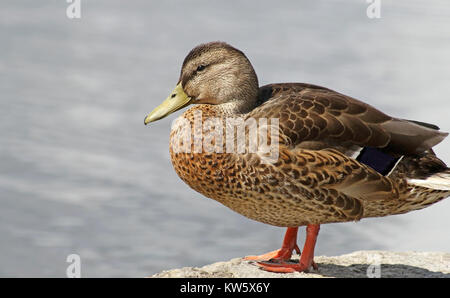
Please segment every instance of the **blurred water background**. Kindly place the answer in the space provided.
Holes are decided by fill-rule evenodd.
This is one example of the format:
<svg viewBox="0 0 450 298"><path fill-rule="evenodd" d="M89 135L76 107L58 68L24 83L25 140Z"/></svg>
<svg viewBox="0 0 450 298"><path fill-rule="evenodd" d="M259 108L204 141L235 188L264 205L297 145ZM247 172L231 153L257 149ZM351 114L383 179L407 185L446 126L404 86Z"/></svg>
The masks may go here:
<svg viewBox="0 0 450 298"><path fill-rule="evenodd" d="M217 40L226 41L244 51L255 67L261 85L276 82L307 82L325 86L367 102L394 116L434 123L450 132L450 4L444 0L427 1L413 0L381 1L381 19L368 19L366 0L336 1L158 1L81 0L81 19L69 19L66 15L67 2L53 0L31 1L2 0L0 8L0 276L66 276L66 256L75 252L81 256L82 277L138 277L177 267L202 265L245 255L262 253L279 248L285 230L252 221L193 191L178 178L172 168L168 152L169 125L175 116L144 127L143 117L164 99L176 84L183 59L189 50L199 43ZM318 255L335 255L366 249L437 251L450 251L449 223L450 199L421 211L380 219L365 219L360 222L322 226L316 251ZM450 138L436 147L436 151L445 161L450 162ZM305 239L301 231L299 241Z"/></svg>

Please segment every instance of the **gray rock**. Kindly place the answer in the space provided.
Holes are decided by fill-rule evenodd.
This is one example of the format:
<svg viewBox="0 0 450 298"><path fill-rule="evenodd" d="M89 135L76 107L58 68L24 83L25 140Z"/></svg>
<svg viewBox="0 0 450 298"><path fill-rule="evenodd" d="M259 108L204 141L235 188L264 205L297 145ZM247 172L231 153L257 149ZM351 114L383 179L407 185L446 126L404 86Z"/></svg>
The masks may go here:
<svg viewBox="0 0 450 298"><path fill-rule="evenodd" d="M224 262L219 262L204 266L199 268L195 267L186 267L179 269L167 270L150 277L161 277L165 278L186 277L203 277L207 278L214 277L253 278L270 278L274 277L285 278L306 278L341 277L401 277L420 278L424 277L441 278L450 278L450 253L436 252L399 252L377 251L358 251L349 254L338 256L318 256L314 259L319 267L318 271L312 271L309 273L273 273L262 270L257 266L251 262L242 260L242 258L237 258ZM298 261L298 256L293 256L293 261Z"/></svg>

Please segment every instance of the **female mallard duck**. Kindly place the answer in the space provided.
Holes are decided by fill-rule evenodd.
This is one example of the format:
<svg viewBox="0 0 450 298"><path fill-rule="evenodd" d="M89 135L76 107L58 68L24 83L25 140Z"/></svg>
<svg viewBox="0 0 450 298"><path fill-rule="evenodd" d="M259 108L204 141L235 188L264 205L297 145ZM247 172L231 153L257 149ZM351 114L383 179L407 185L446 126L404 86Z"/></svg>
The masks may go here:
<svg viewBox="0 0 450 298"><path fill-rule="evenodd" d="M179 177L193 189L247 217L271 225L288 227L281 249L259 256L251 256L246 259L261 261L257 264L267 270L277 272L307 271L311 266L316 267L313 261L314 249L320 225L325 223L355 221L367 217L377 217L403 213L423 208L437 202L450 195L450 170L430 149L448 136L435 125L391 117L362 102L329 89L309 84L297 83L272 84L260 87L253 66L242 52L223 42L213 42L196 46L184 60L179 81L173 93L145 118L145 124L158 120L190 104L198 104L184 112L179 119L185 125L174 125L170 139L170 152L173 165ZM251 150L250 128L247 124L247 119L270 120L266 127L277 127L277 134L267 137L271 142L278 145L275 160L267 161L266 151ZM244 150L223 150L224 144L232 145L243 140L233 130L229 135L230 119L245 119ZM307 236L299 263L288 263L293 250L300 251L296 243L298 227L305 225ZM211 136L211 131L215 132L209 141L202 140L202 132ZM214 150L206 150L207 144L213 146Z"/></svg>

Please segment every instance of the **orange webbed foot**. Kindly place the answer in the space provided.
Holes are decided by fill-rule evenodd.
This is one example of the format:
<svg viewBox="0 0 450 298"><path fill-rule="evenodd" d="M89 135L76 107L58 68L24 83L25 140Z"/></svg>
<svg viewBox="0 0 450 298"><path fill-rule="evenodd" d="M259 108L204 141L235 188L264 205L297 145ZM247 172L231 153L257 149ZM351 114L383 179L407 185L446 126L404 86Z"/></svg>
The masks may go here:
<svg viewBox="0 0 450 298"><path fill-rule="evenodd" d="M243 259L258 261L257 264L261 269L272 272L284 273L301 272L308 272L311 267L317 270L318 268L317 264L313 262L315 244L320 227L318 224L309 224L306 229L307 234L303 251L299 263L289 262L293 249L300 255L300 250L296 243L297 234L298 228L288 228L285 235L281 249L265 254L258 256L249 256Z"/></svg>
<svg viewBox="0 0 450 298"><path fill-rule="evenodd" d="M257 261L262 261L277 260L281 261L290 259L292 255L292 251L295 250L300 255L300 250L296 242L298 227L294 228L287 228L287 230L283 241L282 248L262 255L252 256L248 256L244 257L244 260Z"/></svg>
<svg viewBox="0 0 450 298"><path fill-rule="evenodd" d="M261 267L261 269L271 272L282 273L305 272L309 272L310 268L313 268L314 270L318 270L318 268L317 264L312 261L311 264L298 263L281 261L272 261L270 262L258 262L257 265Z"/></svg>
<svg viewBox="0 0 450 298"><path fill-rule="evenodd" d="M257 263L261 268L262 269L270 272L283 273L292 273L297 271L298 272L304 272L308 270L307 266L302 266L301 264L297 263L279 262L281 263L263 262L259 262Z"/></svg>
<svg viewBox="0 0 450 298"><path fill-rule="evenodd" d="M279 249L265 254L259 255L247 256L243 258L244 260L253 261L257 261L284 260L288 260L291 258L292 254L292 250L288 249ZM299 247L295 244L294 251L295 249L296 253L300 255L300 251Z"/></svg>

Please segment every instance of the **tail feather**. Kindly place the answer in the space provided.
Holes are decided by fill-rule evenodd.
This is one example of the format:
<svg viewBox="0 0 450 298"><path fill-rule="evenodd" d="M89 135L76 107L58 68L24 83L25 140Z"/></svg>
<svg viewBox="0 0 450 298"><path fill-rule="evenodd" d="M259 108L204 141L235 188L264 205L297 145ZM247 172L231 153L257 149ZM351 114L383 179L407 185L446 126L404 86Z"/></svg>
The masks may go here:
<svg viewBox="0 0 450 298"><path fill-rule="evenodd" d="M446 171L434 174L430 176L425 179L409 179L407 180L409 184L411 184L428 188L438 190L446 190L450 191L450 171L449 167Z"/></svg>

